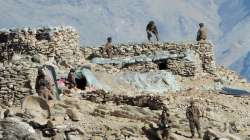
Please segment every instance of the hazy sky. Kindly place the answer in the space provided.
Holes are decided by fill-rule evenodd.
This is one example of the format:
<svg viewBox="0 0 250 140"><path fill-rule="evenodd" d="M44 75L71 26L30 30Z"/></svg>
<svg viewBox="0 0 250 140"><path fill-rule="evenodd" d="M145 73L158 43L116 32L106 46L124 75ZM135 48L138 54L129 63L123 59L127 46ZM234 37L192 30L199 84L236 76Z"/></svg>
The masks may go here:
<svg viewBox="0 0 250 140"><path fill-rule="evenodd" d="M217 57L217 62L221 61L225 65L230 65L237 62L237 60L243 58L250 50L250 18L249 14L250 8L250 0L0 0L0 28L23 27L54 26L67 25L74 26L80 33L82 46L92 46L104 44L108 36L112 36L114 43L138 42L147 41L145 27L150 20L154 20L158 27L161 41L194 41L198 27L198 23L204 22L208 29L208 39L212 41L215 45L214 49Z"/></svg>
<svg viewBox="0 0 250 140"><path fill-rule="evenodd" d="M161 40L168 41L174 40L179 41L194 40L199 21L200 22L204 22L207 26L209 30L209 36L210 40L217 41L228 34L239 23L245 19L248 15L250 4L250 0L152 0L70 0L2 0L0 3L0 13L1 19L0 24L0 28L20 27L29 26L33 27L51 25L51 26L66 25L71 25L78 29L81 35L81 43L86 45L95 44L101 44L105 41L107 36L112 36L115 42L146 41L145 26L149 20L154 20L158 26Z"/></svg>

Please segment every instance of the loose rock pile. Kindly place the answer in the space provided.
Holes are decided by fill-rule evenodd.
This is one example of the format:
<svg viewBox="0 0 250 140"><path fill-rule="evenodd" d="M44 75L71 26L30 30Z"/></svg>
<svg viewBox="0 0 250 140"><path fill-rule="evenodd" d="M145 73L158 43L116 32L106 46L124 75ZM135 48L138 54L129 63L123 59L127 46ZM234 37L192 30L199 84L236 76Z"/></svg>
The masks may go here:
<svg viewBox="0 0 250 140"><path fill-rule="evenodd" d="M124 95L120 95L120 96L109 94L102 90L98 90L96 91L90 92L83 94L82 95L83 99L84 99L88 100L92 102L99 103L113 102L119 105L120 104L124 104L141 107L149 107L149 109L154 110L158 110L162 109L163 106L164 108L164 104L161 98L158 96L141 95L141 96L132 97Z"/></svg>

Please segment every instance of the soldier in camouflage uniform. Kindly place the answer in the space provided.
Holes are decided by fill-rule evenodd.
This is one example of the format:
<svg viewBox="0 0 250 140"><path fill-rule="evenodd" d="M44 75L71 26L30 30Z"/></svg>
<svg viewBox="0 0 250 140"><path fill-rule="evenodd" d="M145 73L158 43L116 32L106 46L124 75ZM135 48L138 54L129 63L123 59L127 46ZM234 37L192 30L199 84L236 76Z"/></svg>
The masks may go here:
<svg viewBox="0 0 250 140"><path fill-rule="evenodd" d="M197 33L197 37L196 40L199 41L203 41L207 39L207 30L204 26L204 23L200 23L199 26L200 27Z"/></svg>
<svg viewBox="0 0 250 140"><path fill-rule="evenodd" d="M200 111L198 107L196 106L195 101L192 100L190 103L190 105L187 109L186 112L186 116L189 121L190 128L191 132L191 137L192 139L195 135L195 129L197 130L199 138L201 138L201 134L200 119Z"/></svg>
<svg viewBox="0 0 250 140"><path fill-rule="evenodd" d="M108 58L112 58L113 57L112 52L113 51L112 38L110 37L107 38L107 43L105 45L103 49L102 55L104 56L104 53L107 53L108 57Z"/></svg>
<svg viewBox="0 0 250 140"><path fill-rule="evenodd" d="M154 22L155 21L150 21L147 25L146 27L147 37L150 42L151 40L152 34L154 34L157 40L158 41L159 41L159 37L157 28Z"/></svg>
<svg viewBox="0 0 250 140"><path fill-rule="evenodd" d="M75 78L76 78L75 74L75 70L73 69L71 69L68 75L67 80L68 88L71 89L75 87L76 87L76 82Z"/></svg>
<svg viewBox="0 0 250 140"><path fill-rule="evenodd" d="M157 134L158 138L162 140L168 140L170 135L171 128L171 124L172 122L170 118L170 113L169 115L167 107L164 106L159 120L158 125L159 129L158 127Z"/></svg>
<svg viewBox="0 0 250 140"><path fill-rule="evenodd" d="M41 96L48 101L49 99L53 99L53 93L51 81L48 79L45 73L42 68L39 68L38 71L38 75L36 79L35 89L39 96Z"/></svg>

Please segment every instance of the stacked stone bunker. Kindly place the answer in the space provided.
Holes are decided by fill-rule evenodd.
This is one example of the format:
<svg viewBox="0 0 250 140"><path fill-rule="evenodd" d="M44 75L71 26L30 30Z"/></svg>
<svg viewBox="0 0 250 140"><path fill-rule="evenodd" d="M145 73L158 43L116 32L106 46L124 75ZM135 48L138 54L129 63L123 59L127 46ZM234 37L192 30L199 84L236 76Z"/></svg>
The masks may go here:
<svg viewBox="0 0 250 140"><path fill-rule="evenodd" d="M14 105L20 105L20 102L26 95L35 94L34 85L37 72L37 68L43 64L40 63L34 63L29 59L24 58L28 56L32 56L41 55L50 59L54 59L58 57L62 60L66 60L68 64L73 64L79 60L77 53L79 53L79 35L75 29L69 26L65 27L50 27L36 28L32 29L30 28L2 30L0 32L0 91L0 104L11 106ZM22 59L16 60L11 60L14 54L22 55Z"/></svg>
<svg viewBox="0 0 250 140"><path fill-rule="evenodd" d="M203 42L205 43L137 43L119 44L115 45L113 52L114 52L114 59L103 57L101 47L93 47L79 48L79 35L75 29L67 26L68 27L48 27L32 29L30 28L2 30L0 32L0 50L1 48L0 57L0 104L9 106L16 105L20 105L21 101L24 97L35 93L34 85L37 72L37 68L44 64L32 62L31 60L26 59L10 60L14 54L19 54L25 58L27 56L42 55L50 59L61 59L67 61L68 64L75 65L80 58L91 59L90 62L102 65L106 64L111 65L124 71L132 71L143 72L151 70L166 70L170 71L174 74L182 76L195 76L196 73L212 73L215 67L212 49L213 47L211 43Z"/></svg>
<svg viewBox="0 0 250 140"><path fill-rule="evenodd" d="M114 47L113 54L114 58L112 59L107 58L100 47L96 48L83 48L84 55L86 59L91 58L93 63L104 65L104 64L108 64L113 65L119 69L142 72L152 70L167 70L172 72L177 75L186 76L193 76L197 73L213 73L215 66L213 54L213 45L208 42L199 42L201 43L195 42L197 43L141 43L123 44L119 44Z"/></svg>

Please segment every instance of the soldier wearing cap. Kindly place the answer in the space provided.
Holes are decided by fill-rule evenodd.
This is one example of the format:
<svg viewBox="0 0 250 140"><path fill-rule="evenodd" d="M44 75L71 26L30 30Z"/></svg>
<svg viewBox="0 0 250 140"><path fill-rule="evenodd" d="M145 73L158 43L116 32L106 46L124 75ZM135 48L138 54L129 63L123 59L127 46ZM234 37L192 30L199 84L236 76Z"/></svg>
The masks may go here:
<svg viewBox="0 0 250 140"><path fill-rule="evenodd" d="M196 40L199 41L205 41L207 38L207 29L205 27L204 23L200 23L199 26L198 33L197 31L197 36Z"/></svg>
<svg viewBox="0 0 250 140"><path fill-rule="evenodd" d="M52 84L51 82L47 77L43 69L41 68L38 69L38 74L36 80L35 88L37 93L38 93L38 95L42 97L48 101L49 99L53 99L53 95Z"/></svg>
<svg viewBox="0 0 250 140"><path fill-rule="evenodd" d="M107 43L105 45L103 49L103 52L102 52L104 56L104 53L107 53L108 57L111 58L112 58L113 55L112 54L113 45L112 44L112 38L110 37L107 38Z"/></svg>
<svg viewBox="0 0 250 140"><path fill-rule="evenodd" d="M146 27L147 37L150 42L151 40L152 34L154 34L158 42L159 40L158 31L156 26L154 22L155 21L150 21L147 25Z"/></svg>

